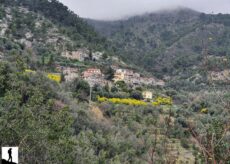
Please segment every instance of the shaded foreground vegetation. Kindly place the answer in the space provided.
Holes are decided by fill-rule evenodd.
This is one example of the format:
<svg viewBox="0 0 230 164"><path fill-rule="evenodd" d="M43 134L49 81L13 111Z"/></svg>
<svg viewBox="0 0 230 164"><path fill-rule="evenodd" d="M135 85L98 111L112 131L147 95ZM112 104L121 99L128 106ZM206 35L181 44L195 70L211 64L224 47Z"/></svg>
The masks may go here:
<svg viewBox="0 0 230 164"><path fill-rule="evenodd" d="M162 163L166 163L182 161L195 162L216 161L217 163L229 161L230 154L229 151L229 112L222 106L214 105L218 110L211 110L212 102L207 100L197 101L191 104L190 103L180 104L176 103L171 106L159 105L161 106L148 106L117 105L105 102L100 104L95 104L80 103L68 93L65 85L61 85L49 80L42 73L38 74L27 74L15 67L8 64L10 63L0 62L0 84L1 88L0 103L0 132L1 136L0 141L1 145L20 145L20 161L27 163L31 161L41 163L120 163L152 163L157 162ZM206 106L209 110L207 115L199 111ZM92 110L92 106L97 106L100 108L96 112ZM178 94L172 97L179 102ZM99 111L102 117L97 117ZM187 96L188 100L192 97ZM72 92L78 92L77 89Z"/></svg>

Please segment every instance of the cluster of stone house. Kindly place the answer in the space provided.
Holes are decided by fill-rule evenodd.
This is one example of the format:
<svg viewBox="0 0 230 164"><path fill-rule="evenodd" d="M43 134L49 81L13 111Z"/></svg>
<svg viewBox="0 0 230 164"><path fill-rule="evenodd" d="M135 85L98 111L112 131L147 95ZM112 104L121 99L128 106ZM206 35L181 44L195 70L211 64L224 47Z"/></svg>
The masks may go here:
<svg viewBox="0 0 230 164"><path fill-rule="evenodd" d="M116 66L112 66L112 67L115 71L113 82L122 81L123 81L127 84L134 86L145 85L159 86L163 86L165 85L164 81L153 78L143 77L138 73L130 69L122 69ZM83 61L90 57L91 58L94 60L99 60L102 58L103 54L102 52L93 52L91 57L90 56L90 51L85 48L81 48L83 49L79 49L76 51L67 51L63 52L62 56L68 58L68 59L72 59L80 61ZM82 78L90 83L94 84L98 84L102 86L108 83L108 81L104 79L104 75L102 73L100 69L94 68L90 68L81 73ZM77 78L79 74L78 71L70 68L66 68L63 72L67 81L71 81L75 78Z"/></svg>
<svg viewBox="0 0 230 164"><path fill-rule="evenodd" d="M105 79L105 75L102 73L100 69L96 68L89 68L84 71L81 74L78 68L68 67L64 67L58 66L57 69L64 74L65 81L69 82L72 81L77 78L80 77L86 81L92 86L97 85L103 86L112 84L112 82ZM127 69L121 69L117 67L116 68L113 81L113 82L122 81L131 86L151 85L154 86L158 85L161 86L165 86L164 81L153 78L143 77L138 73L134 72L133 70ZM116 67L111 67L114 68Z"/></svg>
<svg viewBox="0 0 230 164"><path fill-rule="evenodd" d="M93 52L92 55L92 60L96 61L101 60L104 53L102 52L96 51L98 52Z"/></svg>
<svg viewBox="0 0 230 164"><path fill-rule="evenodd" d="M104 79L104 75L101 71L100 69L96 68L90 68L82 72L82 78L87 81L90 85L91 86L98 85L103 86L107 85L111 86L111 82L107 80ZM131 70L127 70L119 69L118 70L119 75L124 72L127 74L123 78L128 80L130 78L134 80L134 77L139 78L140 78L140 74L136 73ZM142 92L143 99L147 100L151 100L153 97L153 93L151 91L145 90L147 91ZM121 79L121 77L117 77L119 79ZM122 77L124 76L122 75L121 75ZM142 79L145 80L147 79ZM114 77L116 78L116 76Z"/></svg>
<svg viewBox="0 0 230 164"><path fill-rule="evenodd" d="M79 77L79 72L78 68L66 67L64 69L63 67L63 71L62 69L64 76L65 80L68 81L72 81L77 78Z"/></svg>
<svg viewBox="0 0 230 164"><path fill-rule="evenodd" d="M135 84L140 77L140 74L136 73L132 70L124 69L116 69L115 72L113 81L115 82L120 81L125 81L127 83L131 83Z"/></svg>
<svg viewBox="0 0 230 164"><path fill-rule="evenodd" d="M101 71L100 69L94 68L90 68L88 69L83 72L82 73L82 78L90 84L90 86L98 85L103 86L104 86L110 83L109 81L104 79L104 75Z"/></svg>
<svg viewBox="0 0 230 164"><path fill-rule="evenodd" d="M85 61L85 60L90 58L90 51L88 49L84 48L80 49L79 49L75 51L66 51L62 53L62 56L68 59L77 60L83 62L81 61ZM101 59L103 55L103 53L101 52L92 52L92 60L96 61Z"/></svg>
<svg viewBox="0 0 230 164"><path fill-rule="evenodd" d="M82 77L85 78L92 77L92 76L96 77L100 77L104 76L101 71L100 69L94 68L90 68L82 72Z"/></svg>
<svg viewBox="0 0 230 164"><path fill-rule="evenodd" d="M208 76L209 81L219 81L227 83L230 83L230 70L222 70L224 71L216 72L210 72L209 74L209 78Z"/></svg>
<svg viewBox="0 0 230 164"><path fill-rule="evenodd" d="M78 68L70 67L57 66L57 68L58 72L62 72L64 76L65 81L70 82L79 77L79 70Z"/></svg>
<svg viewBox="0 0 230 164"><path fill-rule="evenodd" d="M144 85L163 86L165 85L164 81L153 78L141 77L141 75L140 74L133 71L134 70L124 69L116 69L115 72L113 81L115 82L119 81L123 81L128 84L135 85Z"/></svg>
<svg viewBox="0 0 230 164"><path fill-rule="evenodd" d="M76 51L66 51L62 53L62 56L67 58L70 59L74 60L83 61L85 60L85 58L89 57L89 51L86 49L80 49Z"/></svg>

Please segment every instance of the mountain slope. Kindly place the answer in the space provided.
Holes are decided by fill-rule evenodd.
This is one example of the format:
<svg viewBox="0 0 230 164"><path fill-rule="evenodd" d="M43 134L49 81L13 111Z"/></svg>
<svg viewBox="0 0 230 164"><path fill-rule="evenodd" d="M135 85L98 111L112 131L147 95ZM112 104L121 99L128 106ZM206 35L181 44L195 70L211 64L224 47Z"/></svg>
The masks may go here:
<svg viewBox="0 0 230 164"><path fill-rule="evenodd" d="M34 0L33 1L21 0L17 1L13 0L1 1L0 8L0 57L13 62L15 57L17 55L24 60L31 69L37 69L42 65L49 62L51 60L52 63L64 63L67 61L60 55L66 51L75 51L82 48L88 49L94 52L97 51L101 51L106 52L106 42L104 38L99 36L95 30L82 19L72 12L65 6L56 0L50 1L44 0L40 1ZM47 69L51 69L48 66Z"/></svg>
<svg viewBox="0 0 230 164"><path fill-rule="evenodd" d="M67 34L71 37L76 40L82 39L87 41L90 42L99 39L99 37L92 27L91 27L82 19L72 12L65 6L63 4L56 0L46 1L48 0L34 0L30 1L26 0L1 0L4 1L0 4L2 4L9 7L15 6L13 7L23 7L28 9L29 10L42 15L56 24L68 28Z"/></svg>
<svg viewBox="0 0 230 164"><path fill-rule="evenodd" d="M170 11L165 11L133 17L126 20L108 22L104 21L87 20L90 24L94 26L96 30L109 39L114 45L114 51L122 57L126 62L133 63L159 76L166 75L177 75L185 70L188 72L193 69L197 71L201 70L202 68L204 57L202 50L207 49L207 54L215 57L218 56L229 58L230 49L228 45L230 41L230 15L224 15L220 14L216 15L207 15L188 9L182 9L184 8ZM208 64L209 71L216 69L223 70L223 63L215 58L214 60L206 63ZM230 68L229 63L225 68ZM213 65L213 62L214 62L218 65Z"/></svg>

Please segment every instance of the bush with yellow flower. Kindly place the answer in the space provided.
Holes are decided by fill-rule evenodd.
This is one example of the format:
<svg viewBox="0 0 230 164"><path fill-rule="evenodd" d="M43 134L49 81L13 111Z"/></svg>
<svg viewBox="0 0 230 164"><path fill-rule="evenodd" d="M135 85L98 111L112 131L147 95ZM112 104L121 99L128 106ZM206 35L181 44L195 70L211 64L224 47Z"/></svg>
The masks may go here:
<svg viewBox="0 0 230 164"><path fill-rule="evenodd" d="M56 74L48 73L47 76L48 78L59 83L61 82L61 75L60 74Z"/></svg>
<svg viewBox="0 0 230 164"><path fill-rule="evenodd" d="M130 98L123 98L125 99L119 98L110 98L102 97L98 96L97 99L99 102L110 102L114 104L123 104L127 105L142 106L146 106L147 104L147 103L143 101Z"/></svg>
<svg viewBox="0 0 230 164"><path fill-rule="evenodd" d="M200 111L201 113L206 114L208 113L208 109L206 108L202 108Z"/></svg>
<svg viewBox="0 0 230 164"><path fill-rule="evenodd" d="M173 103L172 98L170 97L157 97L153 103L152 104L153 106L168 105L172 105Z"/></svg>
<svg viewBox="0 0 230 164"><path fill-rule="evenodd" d="M49 79L55 81L59 83L61 82L61 75L57 73L48 73L47 76ZM25 73L35 73L37 72L30 69L25 69Z"/></svg>

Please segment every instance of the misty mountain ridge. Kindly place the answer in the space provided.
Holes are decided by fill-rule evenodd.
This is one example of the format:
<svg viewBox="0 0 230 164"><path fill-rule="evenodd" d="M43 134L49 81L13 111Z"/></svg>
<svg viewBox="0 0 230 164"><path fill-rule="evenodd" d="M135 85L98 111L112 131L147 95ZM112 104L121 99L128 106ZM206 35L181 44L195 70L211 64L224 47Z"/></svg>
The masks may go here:
<svg viewBox="0 0 230 164"><path fill-rule="evenodd" d="M202 12L186 7L180 6L176 6L178 7L166 8L154 11L150 11L142 13L133 14L127 15L119 18L111 19L113 18L109 19L97 19L87 18L83 18L83 19L92 21L105 22L113 22L126 21L133 18L137 17L141 17L150 15L155 14L176 14L181 13L179 14L183 13L183 12L188 14L188 13L196 15L202 13Z"/></svg>
<svg viewBox="0 0 230 164"><path fill-rule="evenodd" d="M182 14L189 15L187 14L192 15L199 15L201 12L194 10L190 8L181 6L177 6L177 7L170 8L166 8L150 12L148 12L141 14L133 15L128 18L126 18L126 20L131 19L138 17L152 16L157 15L169 15L169 14L174 16Z"/></svg>
<svg viewBox="0 0 230 164"><path fill-rule="evenodd" d="M88 23L92 25L100 34L104 36L109 35L120 29L118 28L124 25L131 25L128 23L133 22L138 22L141 18L141 21L151 20L152 21L160 21L166 18L167 19L177 19L175 20L182 19L188 19L197 18L201 13L192 9L184 7L174 7L176 8L166 9L162 9L157 11L151 12L146 12L146 13L129 16L123 18L118 20L101 20L89 19L85 19Z"/></svg>
<svg viewBox="0 0 230 164"><path fill-rule="evenodd" d="M214 56L215 59L211 59L207 62L208 71L223 70L223 63L219 62L216 56L222 56L222 58L229 58L230 50L228 45L230 41L230 14L221 14L213 15L201 13L187 8L179 8L181 9L164 11L141 15L132 17L126 20L114 21L102 21L88 20L88 23L92 25L100 34L107 37L111 42L114 47L115 52L121 56L126 62L133 63L137 66L141 67L154 74L158 74L159 76L166 75L174 76L186 72L186 77L192 76L198 72L196 71L202 71L204 60L203 52L204 46L203 42L208 49L207 52L208 56Z"/></svg>

